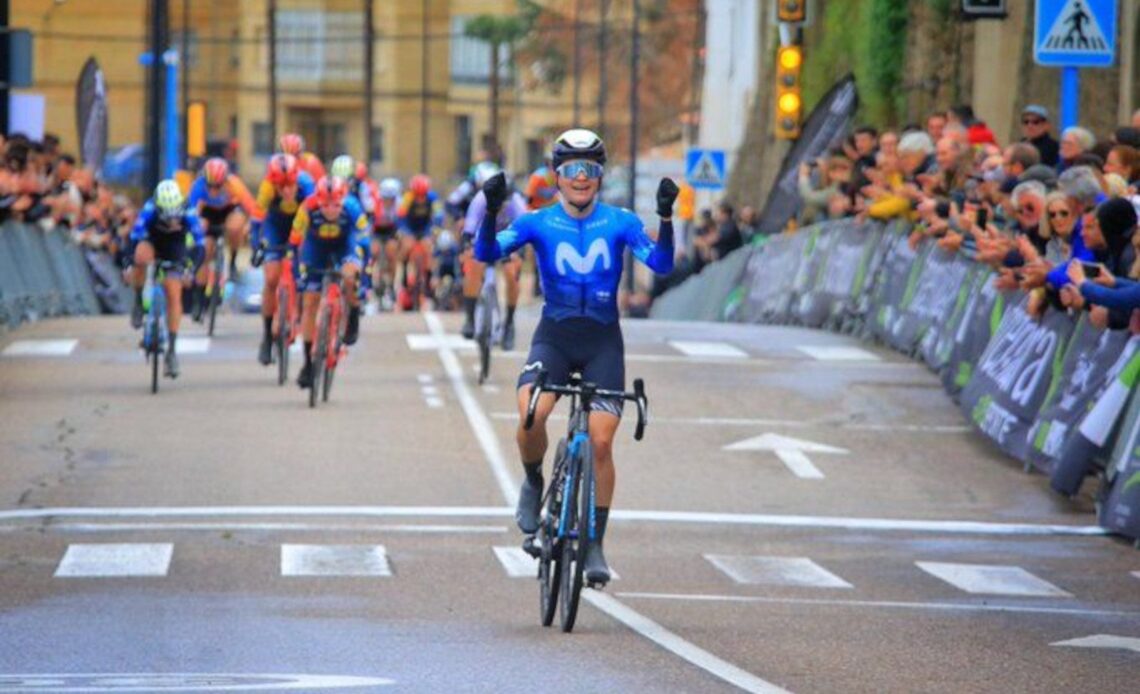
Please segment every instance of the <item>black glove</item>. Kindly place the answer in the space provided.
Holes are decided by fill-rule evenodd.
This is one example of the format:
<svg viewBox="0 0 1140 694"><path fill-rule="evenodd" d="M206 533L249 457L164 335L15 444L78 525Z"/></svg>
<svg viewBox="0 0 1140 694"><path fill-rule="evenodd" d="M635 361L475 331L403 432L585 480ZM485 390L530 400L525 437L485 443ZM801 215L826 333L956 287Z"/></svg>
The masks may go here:
<svg viewBox="0 0 1140 694"><path fill-rule="evenodd" d="M507 188L505 175L501 172L484 182L483 189L486 201L487 211L492 214L497 214L501 208L507 196Z"/></svg>
<svg viewBox="0 0 1140 694"><path fill-rule="evenodd" d="M659 184L656 196L657 204L657 216L664 218L670 218L673 214L673 205L679 193L679 189L675 182L669 178L662 178Z"/></svg>

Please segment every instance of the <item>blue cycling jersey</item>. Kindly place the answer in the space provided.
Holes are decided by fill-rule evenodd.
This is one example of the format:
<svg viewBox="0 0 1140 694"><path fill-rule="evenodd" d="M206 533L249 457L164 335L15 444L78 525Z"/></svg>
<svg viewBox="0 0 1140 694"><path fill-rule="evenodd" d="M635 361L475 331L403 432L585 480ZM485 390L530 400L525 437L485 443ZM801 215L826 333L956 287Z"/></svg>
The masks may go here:
<svg viewBox="0 0 1140 694"><path fill-rule="evenodd" d="M618 321L617 292L623 268L623 254L626 247L630 248L632 255L657 273L662 274L672 271L674 250L672 223L662 220L658 242L649 238L640 219L630 211L599 202L588 217L581 219L572 218L560 204L523 215L498 234L494 233L495 217L487 214L476 238L475 257L482 262L490 263L508 255L528 243L534 246L545 299L543 316L558 321L582 316L606 324Z"/></svg>
<svg viewBox="0 0 1140 694"><path fill-rule="evenodd" d="M191 234L196 245L204 242L204 235L200 220L195 210L188 209L179 217L172 219L168 219L159 214L157 207L152 199L147 201L136 218L130 236L131 241L136 242L147 240L152 233L160 237L172 234Z"/></svg>

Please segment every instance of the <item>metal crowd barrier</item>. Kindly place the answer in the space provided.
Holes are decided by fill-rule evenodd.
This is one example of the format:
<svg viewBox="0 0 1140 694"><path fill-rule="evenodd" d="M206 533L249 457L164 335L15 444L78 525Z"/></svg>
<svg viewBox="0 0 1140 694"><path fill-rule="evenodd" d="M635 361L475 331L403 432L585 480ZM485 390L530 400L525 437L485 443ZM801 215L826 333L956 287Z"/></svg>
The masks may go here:
<svg viewBox="0 0 1140 694"><path fill-rule="evenodd" d="M69 238L66 230L59 228L46 230L38 226L12 222L7 222L0 226L0 328L9 328L21 323L51 316L93 314L100 313L100 305L93 289L90 272L80 250Z"/></svg>

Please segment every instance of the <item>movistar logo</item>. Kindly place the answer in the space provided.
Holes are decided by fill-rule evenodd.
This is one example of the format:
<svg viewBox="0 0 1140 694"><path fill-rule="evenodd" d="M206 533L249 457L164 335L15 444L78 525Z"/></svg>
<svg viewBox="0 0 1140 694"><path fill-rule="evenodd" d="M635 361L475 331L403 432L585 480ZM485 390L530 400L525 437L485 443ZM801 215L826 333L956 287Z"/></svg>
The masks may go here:
<svg viewBox="0 0 1140 694"><path fill-rule="evenodd" d="M609 269L612 263L609 246L603 238L597 238L589 247L584 257L580 255L574 246L569 243L563 242L558 245L555 255L555 266L560 275L568 275L568 268L572 269L578 274L587 274L594 270L599 258L601 259L603 269Z"/></svg>

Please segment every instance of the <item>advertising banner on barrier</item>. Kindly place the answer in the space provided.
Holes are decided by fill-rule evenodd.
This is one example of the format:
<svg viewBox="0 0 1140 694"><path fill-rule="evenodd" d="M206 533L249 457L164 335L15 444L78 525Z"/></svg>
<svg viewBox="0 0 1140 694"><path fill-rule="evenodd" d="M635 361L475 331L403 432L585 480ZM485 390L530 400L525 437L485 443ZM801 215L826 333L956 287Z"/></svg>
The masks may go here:
<svg viewBox="0 0 1140 694"><path fill-rule="evenodd" d="M1082 313L1074 329L1061 368L1061 376L1053 383L1030 434L1030 446L1027 462L1043 472L1051 473L1054 462L1061 454L1069 437L1076 432L1079 423L1089 410L1091 404L1109 385L1123 369L1140 343L1140 339L1130 339L1129 332L1097 329L1090 324L1087 313Z"/></svg>
<svg viewBox="0 0 1140 694"><path fill-rule="evenodd" d="M801 323L813 327L826 326L839 328L843 319L852 310L865 282L869 251L873 243L877 241L878 235L874 225L857 223L853 220L845 220L825 232L818 247L827 249L826 261L818 268L813 288L800 297L798 311Z"/></svg>
<svg viewBox="0 0 1140 694"><path fill-rule="evenodd" d="M942 373L942 382L944 388L956 401L962 389L971 381L978 360L988 345L991 338L998 328L1008 305L1016 305L1021 297L1016 291L1007 294L993 287L995 274L985 268L977 279L968 299L964 317L955 334L950 356Z"/></svg>
<svg viewBox="0 0 1140 694"><path fill-rule="evenodd" d="M871 331L875 337L892 346L896 346L893 336L895 324L899 316L899 308L905 299L909 288L916 279L919 270L918 261L920 251L911 247L904 229L888 231L890 247L884 258L880 271L880 280L871 303L872 314Z"/></svg>
<svg viewBox="0 0 1140 694"><path fill-rule="evenodd" d="M1106 498L1100 506L1098 522L1105 528L1134 539L1140 539L1140 399L1133 398L1125 419L1125 425L1121 428L1109 468L1106 473L1111 485Z"/></svg>
<svg viewBox="0 0 1140 694"><path fill-rule="evenodd" d="M944 324L953 310L958 295L957 290L963 286L971 265L960 259L958 254L945 251L932 241L926 242L916 263L918 269L899 309L899 315L893 327L894 342L900 350L909 353L919 350L927 332L933 331L935 340L940 325Z"/></svg>
<svg viewBox="0 0 1140 694"><path fill-rule="evenodd" d="M924 362L933 370L941 374L950 362L956 337L966 316L972 295L979 290L978 283L990 275L987 268L973 263L960 256L955 256L954 262L965 267L958 289L947 299L950 303L949 313L928 326L919 345L919 352Z"/></svg>
<svg viewBox="0 0 1140 694"><path fill-rule="evenodd" d="M746 293L736 312L736 320L748 323L766 323L779 324L787 322L792 298L791 288L797 275L811 235L802 231L794 234L784 234L773 236L767 244L752 254L745 268L742 280Z"/></svg>
<svg viewBox="0 0 1140 694"><path fill-rule="evenodd" d="M1048 312L1038 323L1024 309L1028 299L1024 299L1017 307L1007 311L997 331L986 348L970 381L962 391L960 405L962 410L980 430L992 439L1005 451L1019 460L1025 460L1028 449L1028 433L1054 378L1058 376L1067 342L1073 328L1072 321L1066 314L1056 311Z"/></svg>

